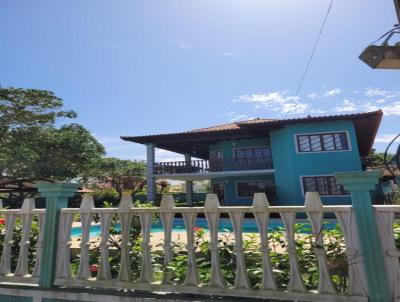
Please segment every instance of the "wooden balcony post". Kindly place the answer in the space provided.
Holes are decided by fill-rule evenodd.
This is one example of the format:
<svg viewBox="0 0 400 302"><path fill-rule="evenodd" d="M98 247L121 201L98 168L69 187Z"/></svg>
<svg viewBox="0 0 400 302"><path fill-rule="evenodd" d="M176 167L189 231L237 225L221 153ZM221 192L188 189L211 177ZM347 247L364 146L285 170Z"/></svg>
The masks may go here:
<svg viewBox="0 0 400 302"><path fill-rule="evenodd" d="M374 302L381 302L390 301L389 294L388 281L384 260L375 214L372 205L371 191L375 190L375 185L378 183L381 173L377 171L371 172L342 172L334 174L338 182L344 186L344 189L351 192L352 204L361 248L361 252L367 280L369 301Z"/></svg>
<svg viewBox="0 0 400 302"><path fill-rule="evenodd" d="M156 196L156 186L154 174L155 156L155 148L154 144L147 144L147 167L146 174L147 194L147 201L151 201L155 202Z"/></svg>
<svg viewBox="0 0 400 302"><path fill-rule="evenodd" d="M194 205L193 204L193 200L192 196L193 190L193 182L188 180L185 181L186 197L186 204L190 206ZM191 165L191 155L189 154L185 154L185 160L186 168L190 169ZM191 173L192 171L188 172Z"/></svg>

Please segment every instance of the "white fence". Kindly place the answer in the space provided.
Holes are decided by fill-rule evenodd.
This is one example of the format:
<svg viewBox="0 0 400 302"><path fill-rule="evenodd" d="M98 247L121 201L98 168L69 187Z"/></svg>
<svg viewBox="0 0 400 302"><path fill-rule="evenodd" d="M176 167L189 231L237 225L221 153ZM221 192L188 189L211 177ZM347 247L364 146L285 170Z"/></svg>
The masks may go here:
<svg viewBox="0 0 400 302"><path fill-rule="evenodd" d="M95 208L89 198L85 200L80 209L62 209L61 213L55 284L62 286L147 290L232 296L284 299L297 299L307 301L367 301L366 285L357 241L356 230L351 206L322 206L318 193L307 193L305 206L293 206L289 207L269 206L265 194L256 194L252 207L221 207L215 195L208 195L204 207L175 207L171 196L164 196L159 208L133 208L130 198L124 198L119 208ZM319 235L322 227L324 213L334 213L341 225L345 238L349 260L349 295L337 294L329 272L323 236L316 236L314 252L318 261L319 275L318 291L312 292L306 290L301 274L296 250L295 233L295 221L297 213L306 213L314 233ZM187 256L186 277L182 284L171 282L171 274L166 271L158 282L153 280L153 272L150 241L152 220L155 214L160 216L164 230L163 243L165 267L172 261L171 243L173 219L177 213L182 215L186 228L186 248ZM286 291L278 288L272 270L269 254L269 247L267 237L269 217L271 213L279 213L284 225L287 243L287 250L290 266L290 277L288 286ZM252 213L257 223L260 239L260 251L262 255L262 279L260 288L252 290L246 269L243 244L243 222L245 213ZM234 285L227 286L221 271L219 249L218 226L221 213L227 213L233 226L234 248L236 255L236 269ZM197 266L194 242L194 228L198 213L203 213L206 217L209 231L211 259L211 278L207 284L200 283ZM132 215L139 215L143 240L140 276L139 280L133 281L129 279L130 273L129 240ZM121 228L121 253L118 277L113 279L111 275L109 256L110 250L108 245L111 216L118 215ZM95 279L91 274L89 261L90 227L96 214L98 215L101 228L100 257L99 270ZM70 236L72 223L75 215L80 215L82 226L82 237L80 247L80 261L77 276L72 277L70 267Z"/></svg>
<svg viewBox="0 0 400 302"><path fill-rule="evenodd" d="M58 236L55 281L55 286L156 291L197 294L310 301L368 301L368 293L357 228L351 206L323 206L317 193L307 193L305 206L269 206L265 194L256 193L252 206L221 207L215 194L208 194L204 207L175 207L172 196L164 196L159 207L146 208L134 207L130 198L124 196L118 208L95 208L91 198L85 198L80 208L65 208L61 210ZM41 209L34 209L34 200L28 199L20 210L0 209L0 216L5 219L0 266L0 283L37 283L40 272L41 253L43 242L43 227L45 211ZM160 217L163 228L162 244L164 265L168 266L173 259L172 245L173 241L173 219L178 214L182 215L185 225L185 245L182 252L188 255L184 282L174 281L170 272L166 271L162 274L162 278L154 279L154 266L152 262L151 229L154 216ZM348 267L348 290L346 294L338 293L332 280L322 232L324 217L328 212L335 216L344 236ZM400 213L400 206L374 206L387 270L392 301L399 299L400 266L399 261L400 253L396 246L393 227L396 213ZM296 247L295 224L297 215L304 215L311 226L314 237L313 251L317 260L319 276L317 290L307 291L303 280ZM278 213L283 223L287 248L284 252L288 254L290 281L285 289L279 288L276 281L270 259L270 249L268 235L269 220L272 213ZM255 288L250 284L245 258L243 223L246 212L254 216L258 229L262 276L260 286ZM236 269L234 283L228 285L221 270L219 220L223 212L229 217L233 230ZM211 266L211 279L205 284L200 281L196 256L195 234L196 220L199 214L203 214L207 221L210 242ZM134 217L140 218L141 234L141 260L137 265L140 269L140 276L135 280L131 280L131 222ZM120 247L118 269L118 275L113 278L110 261L110 253L114 253L109 245L112 222L116 217L120 226ZM91 244L90 231L96 220L101 229L99 246L100 258L97 275L93 277L91 270ZM79 263L75 275L71 269L71 231L74 221L80 220L82 231L80 239ZM39 235L36 247L31 247L32 223L37 223ZM12 267L12 257L16 257L15 252L12 248L16 238L20 238L17 264ZM33 268L28 265L30 248L35 248ZM14 236L17 227L21 237Z"/></svg>
<svg viewBox="0 0 400 302"><path fill-rule="evenodd" d="M43 243L43 233L42 231L44 223L45 209L35 209L35 199L26 199L21 209L14 209L10 210L4 209L0 209L0 214L3 218L4 230L2 234L2 251L0 265L0 282L25 283L37 284L40 273L41 254ZM19 249L17 264L15 269L12 268L12 258L16 256L16 251L12 249L15 240L14 236L17 228L20 228L20 239L18 243ZM34 220L37 225L39 233L35 248L31 246L30 237L32 225ZM28 254L30 246L36 250L36 255L33 270L29 273L28 263L29 259Z"/></svg>

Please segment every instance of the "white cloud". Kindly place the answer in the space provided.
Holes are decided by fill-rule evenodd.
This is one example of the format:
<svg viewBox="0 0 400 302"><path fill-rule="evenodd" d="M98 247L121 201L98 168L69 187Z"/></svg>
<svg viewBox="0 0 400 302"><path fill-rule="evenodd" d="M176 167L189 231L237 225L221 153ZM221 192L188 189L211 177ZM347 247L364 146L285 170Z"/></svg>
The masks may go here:
<svg viewBox="0 0 400 302"><path fill-rule="evenodd" d="M364 95L369 98L378 97L390 98L395 96L397 94L390 91L381 89L379 88L366 88L364 91Z"/></svg>
<svg viewBox="0 0 400 302"><path fill-rule="evenodd" d="M344 92L342 90L338 88L333 88L331 89L325 90L325 91L320 93L318 92L313 92L308 94L307 97L314 100L319 99L331 97L334 97Z"/></svg>
<svg viewBox="0 0 400 302"><path fill-rule="evenodd" d="M163 162L178 161L182 161L184 160L184 156L180 154L176 153L161 149L156 149L155 152L155 158L157 162Z"/></svg>
<svg viewBox="0 0 400 302"><path fill-rule="evenodd" d="M234 102L248 103L252 104L256 110L257 109L264 108L276 112L288 114L300 114L305 112L309 106L308 104L300 102L298 96L287 96L287 92L276 91L264 94L260 94L242 95L237 98Z"/></svg>
<svg viewBox="0 0 400 302"><path fill-rule="evenodd" d="M227 57L235 57L239 56L235 53L226 51L225 52L221 52L220 55Z"/></svg>
<svg viewBox="0 0 400 302"><path fill-rule="evenodd" d="M337 106L333 109L338 112L349 112L357 110L356 104L352 101L348 99L344 99L342 103L338 106Z"/></svg>
<svg viewBox="0 0 400 302"><path fill-rule="evenodd" d="M177 46L179 49L188 50L186 49L191 49L191 46L188 44L184 42L181 42L177 44Z"/></svg>
<svg viewBox="0 0 400 302"><path fill-rule="evenodd" d="M397 134L384 134L377 136L375 139L375 143L388 143L392 141Z"/></svg>
<svg viewBox="0 0 400 302"><path fill-rule="evenodd" d="M400 115L400 101L397 101L382 107L384 114L389 115Z"/></svg>
<svg viewBox="0 0 400 302"><path fill-rule="evenodd" d="M253 119L253 117L251 117L246 114L241 114L234 112L229 112L227 115L229 121L232 122L241 121L246 120Z"/></svg>

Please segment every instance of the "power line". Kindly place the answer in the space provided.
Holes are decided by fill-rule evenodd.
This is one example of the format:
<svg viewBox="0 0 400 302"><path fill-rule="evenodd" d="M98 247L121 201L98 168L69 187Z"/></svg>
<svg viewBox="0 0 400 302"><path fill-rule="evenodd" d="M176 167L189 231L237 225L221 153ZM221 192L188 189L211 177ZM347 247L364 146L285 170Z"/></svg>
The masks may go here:
<svg viewBox="0 0 400 302"><path fill-rule="evenodd" d="M327 11L321 27L318 35L313 47L311 54L309 58L305 69L300 80L300 82L296 90L295 96L296 95L297 97L299 93L304 81L306 75L311 64L312 60L314 56L318 45L328 17L331 11L331 10L334 0L331 0L330 4Z"/></svg>

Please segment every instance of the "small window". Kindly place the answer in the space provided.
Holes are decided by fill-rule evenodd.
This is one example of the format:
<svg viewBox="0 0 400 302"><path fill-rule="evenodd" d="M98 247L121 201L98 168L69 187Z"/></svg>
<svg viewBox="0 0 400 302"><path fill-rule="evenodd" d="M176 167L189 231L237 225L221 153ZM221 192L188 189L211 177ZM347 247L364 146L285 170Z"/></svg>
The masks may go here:
<svg viewBox="0 0 400 302"><path fill-rule="evenodd" d="M334 176L316 176L314 177L302 177L302 181L304 193L309 192L319 192L320 195L349 195L349 192L344 190L343 186L337 183Z"/></svg>
<svg viewBox="0 0 400 302"><path fill-rule="evenodd" d="M254 197L254 193L266 193L268 197L274 195L275 189L274 184L272 180L267 180L265 181L253 181L241 182L237 182L237 194L239 198L243 197L252 198Z"/></svg>
<svg viewBox="0 0 400 302"><path fill-rule="evenodd" d="M349 146L346 132L338 132L336 133L313 134L309 135L296 135L297 143L297 147L299 152L317 152L334 151L338 151L349 150Z"/></svg>
<svg viewBox="0 0 400 302"><path fill-rule="evenodd" d="M272 158L272 154L271 149L270 147L255 147L253 148L238 148L234 149L234 157L238 159L245 159L264 158Z"/></svg>

